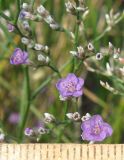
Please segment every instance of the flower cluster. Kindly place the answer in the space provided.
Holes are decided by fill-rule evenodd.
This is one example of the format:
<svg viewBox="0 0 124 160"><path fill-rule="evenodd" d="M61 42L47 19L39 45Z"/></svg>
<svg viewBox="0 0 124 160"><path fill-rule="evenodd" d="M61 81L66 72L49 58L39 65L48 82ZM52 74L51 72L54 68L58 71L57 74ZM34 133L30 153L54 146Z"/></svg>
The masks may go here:
<svg viewBox="0 0 124 160"><path fill-rule="evenodd" d="M124 58L120 56L121 52L119 48L115 48L113 44L110 41L106 52L105 48L97 50L94 42L102 37L104 33L92 41L86 41L86 43L82 44L79 43L79 34L80 28L89 11L84 2L84 0L78 0L74 2L70 1L65 2L66 11L70 14L75 16L76 20L76 25L74 33L70 31L59 25L51 15L47 9L42 5L38 6L36 10L26 3L24 3L20 6L21 10L16 20L16 24L8 23L7 27L9 32L17 31L21 37L21 46L26 49L24 51L20 48L16 48L10 58L10 63L13 65L29 65L33 64L37 68L40 66L46 66L52 69L56 74L50 77L58 76L60 78L54 86L54 88L56 87L59 93L59 97L61 101L67 101L65 102L61 102L65 105L64 121L60 122L55 116L49 113L44 113L43 124L37 127L30 128L30 126L23 131L26 136L30 138L37 138L37 141L39 141L42 135L47 134L52 130L60 125L66 125L73 122L81 123L81 127L82 133L81 135L82 139L93 143L102 141L106 138L111 136L113 132L112 127L108 123L104 122L100 115L95 115L91 116L88 112L85 116L81 117L81 114L79 113L78 106L74 112L67 112L68 102L72 102L70 103L73 107L72 103L75 102L74 106L78 105L79 98L82 96L85 90L83 89L84 85L84 78L76 76L80 73L76 72L80 67L80 64L84 65L87 70L95 73L95 72L106 76L111 77L115 71L114 65L114 61L124 63ZM47 23L51 29L62 32L64 32L72 38L74 43L74 47L70 51L72 61L70 62L73 66L71 71L63 79L59 69L54 64L50 50L47 45L40 44L35 37L33 37L34 34L30 25L30 21L41 22L43 21ZM105 33L109 31L113 25L117 23L117 19L121 16L119 14L114 15L111 11L110 15L106 15L107 28L105 31ZM19 114L13 113L8 119L11 124L17 124L20 119ZM110 86L108 82L99 81L103 87L116 94L120 92L117 90ZM34 61L29 61L29 54L30 50L35 53L36 56ZM100 65L99 65L104 58L108 60L105 65L105 72L101 69ZM5 136L3 132L0 131L0 142L3 141ZM124 66L118 69L120 74L124 75ZM29 96L28 102L31 97L29 93L25 93ZM35 93L40 91L41 89L38 88ZM37 61L35 64L35 59ZM46 80L45 86L47 82Z"/></svg>

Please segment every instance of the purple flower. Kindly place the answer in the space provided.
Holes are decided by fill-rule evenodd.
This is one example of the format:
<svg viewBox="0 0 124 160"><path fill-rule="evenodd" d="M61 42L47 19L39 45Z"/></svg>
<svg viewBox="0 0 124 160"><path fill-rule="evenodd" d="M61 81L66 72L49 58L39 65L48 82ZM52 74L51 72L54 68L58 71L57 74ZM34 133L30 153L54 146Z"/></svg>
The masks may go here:
<svg viewBox="0 0 124 160"><path fill-rule="evenodd" d="M66 98L73 97L78 97L82 95L83 93L83 91L84 79L78 77L77 78L75 74L71 73L69 73L66 78L63 78L58 81L56 85L57 89L59 90L60 96L61 96L66 99Z"/></svg>
<svg viewBox="0 0 124 160"><path fill-rule="evenodd" d="M14 25L13 25L10 23L8 23L7 28L8 26L8 31L11 32L13 32L15 29Z"/></svg>
<svg viewBox="0 0 124 160"><path fill-rule="evenodd" d="M10 59L10 63L14 65L27 64L29 63L28 57L28 53L24 51L23 52L20 48L16 48L14 51L14 52Z"/></svg>
<svg viewBox="0 0 124 160"><path fill-rule="evenodd" d="M99 142L104 140L107 137L111 136L113 132L113 130L111 126L107 123L105 123L100 115L95 115L93 116L87 120L83 122L82 121L81 128L83 132L81 136L83 140L91 141L95 142Z"/></svg>
<svg viewBox="0 0 124 160"><path fill-rule="evenodd" d="M34 132L32 128L26 128L24 132L25 135L28 136L32 136Z"/></svg>
<svg viewBox="0 0 124 160"><path fill-rule="evenodd" d="M18 113L15 112L11 114L10 115L8 119L8 121L12 124L17 124L19 121L20 117Z"/></svg>

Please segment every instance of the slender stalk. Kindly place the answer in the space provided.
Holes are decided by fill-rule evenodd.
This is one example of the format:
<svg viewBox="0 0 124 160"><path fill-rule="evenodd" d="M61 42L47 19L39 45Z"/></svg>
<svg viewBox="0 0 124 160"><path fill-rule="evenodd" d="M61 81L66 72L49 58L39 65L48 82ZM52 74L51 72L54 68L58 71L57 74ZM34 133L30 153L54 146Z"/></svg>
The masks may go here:
<svg viewBox="0 0 124 160"><path fill-rule="evenodd" d="M21 5L20 0L17 0L17 13L14 24L17 25L18 18L20 13L20 9Z"/></svg>
<svg viewBox="0 0 124 160"><path fill-rule="evenodd" d="M76 22L75 31L75 35L74 46L74 50L78 50L77 49L79 41L79 30L80 18L80 14L77 10L76 18ZM72 71L74 72L77 61L77 59L74 55L72 65ZM80 6L79 5L79 1L77 0L76 1L76 7Z"/></svg>
<svg viewBox="0 0 124 160"><path fill-rule="evenodd" d="M31 5L32 11L34 6L35 1L36 0L31 0Z"/></svg>
<svg viewBox="0 0 124 160"><path fill-rule="evenodd" d="M66 120L66 114L68 111L69 104L69 100L68 99L65 103L64 108L64 120Z"/></svg>
<svg viewBox="0 0 124 160"><path fill-rule="evenodd" d="M29 79L29 75L28 66L27 66L23 68L24 72L24 78L23 85L23 89L21 101L21 107L20 109L21 111L20 110L21 114L20 112L21 120L19 126L19 142L22 142L24 133L24 130L27 120L30 107L30 88Z"/></svg>

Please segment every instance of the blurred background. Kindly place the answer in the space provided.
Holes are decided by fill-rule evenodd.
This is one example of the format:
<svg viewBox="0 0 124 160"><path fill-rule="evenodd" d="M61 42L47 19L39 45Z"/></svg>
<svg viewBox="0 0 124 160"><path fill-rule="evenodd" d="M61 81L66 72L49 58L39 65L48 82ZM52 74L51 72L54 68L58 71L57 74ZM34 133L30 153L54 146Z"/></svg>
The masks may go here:
<svg viewBox="0 0 124 160"><path fill-rule="evenodd" d="M17 33L9 33L4 19L0 18L0 122L1 126L8 135L9 139L14 139L18 138L18 125L20 110L20 104L22 92L22 83L24 78L23 71L23 66L14 66L10 64L9 60L15 48L21 46L20 37ZM91 114L100 114L107 122L111 124L114 130L113 136L105 140L103 143L124 143L124 97L119 95L115 95L102 87L98 81L103 80L108 81L107 77L96 73L88 72L83 63L78 70L77 74L85 78L85 87L84 94L79 102L79 110L82 116L86 114L87 112ZM87 0L86 3L90 11L84 23L85 33L83 32L79 36L80 45L84 45L94 39L103 32L106 26L105 18L105 14L110 12L111 8L116 12L122 12L124 8L124 0ZM44 85L37 96L32 101L26 125L28 127L33 127L38 125L42 120L43 113L46 112L52 113L57 119L61 120L64 114L63 107L63 103L59 99L58 92L55 87L58 77L51 78L48 84ZM30 25L33 31L35 37L39 43L50 46L51 54L58 68L61 68L71 57L68 51L73 50L73 43L65 33L51 30L46 23L36 22L31 21ZM45 135L41 138L41 142L47 142L51 143L56 142L71 143L83 143L80 137L81 132L80 129L80 123L76 123L68 125L56 127L52 134ZM34 9L42 3L48 9L50 13L58 23L72 31L74 31L75 17L66 13L65 6L65 0L35 0ZM94 44L97 51L104 46L108 46L108 41L112 42L117 48L121 48L122 52L122 56L124 56L124 19L123 19L108 32L98 41ZM35 91L37 87L42 85L53 73L50 69L43 67L36 69L31 67L29 70L30 77L31 95ZM14 0L0 0L0 10L15 20L15 13L17 13L17 5ZM61 71L63 78L70 71L71 65L66 65L68 66ZM74 103L73 105L69 106L69 112L73 112ZM34 51L29 49L28 52L32 55ZM24 2L30 3L30 1L26 0ZM101 62L97 65L103 65ZM13 142L13 140L9 140L9 142ZM28 138L26 141L29 142Z"/></svg>

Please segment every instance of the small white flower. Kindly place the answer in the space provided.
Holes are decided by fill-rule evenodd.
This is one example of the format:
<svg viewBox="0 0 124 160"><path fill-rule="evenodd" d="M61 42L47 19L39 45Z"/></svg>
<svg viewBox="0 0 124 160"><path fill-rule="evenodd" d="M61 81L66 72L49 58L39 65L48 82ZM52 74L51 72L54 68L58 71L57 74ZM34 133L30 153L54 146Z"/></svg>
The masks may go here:
<svg viewBox="0 0 124 160"><path fill-rule="evenodd" d="M52 15L48 15L44 20L46 21L46 23L50 24L54 24L55 23L54 19L50 16Z"/></svg>
<svg viewBox="0 0 124 160"><path fill-rule="evenodd" d="M52 23L54 24L50 24L50 26L53 30L57 30L61 27L56 23Z"/></svg>
<svg viewBox="0 0 124 160"><path fill-rule="evenodd" d="M22 37L21 40L22 43L26 45L29 43L29 39L25 37Z"/></svg>
<svg viewBox="0 0 124 160"><path fill-rule="evenodd" d="M23 3L22 5L22 9L27 10L29 7L30 6L26 3Z"/></svg>
<svg viewBox="0 0 124 160"><path fill-rule="evenodd" d="M87 46L89 51L93 51L94 49L94 47L92 43L89 43L88 46Z"/></svg>
<svg viewBox="0 0 124 160"><path fill-rule="evenodd" d="M73 113L73 120L75 121L79 121L80 119L81 118L79 113L78 112L74 112L76 113Z"/></svg>
<svg viewBox="0 0 124 160"><path fill-rule="evenodd" d="M30 29L30 27L28 21L23 21L23 25L25 29Z"/></svg>
<svg viewBox="0 0 124 160"><path fill-rule="evenodd" d="M29 48L33 48L34 46L34 41L32 40L30 40L27 47Z"/></svg>
<svg viewBox="0 0 124 160"><path fill-rule="evenodd" d="M46 47L45 45L44 50L46 53L49 51L49 47L47 46Z"/></svg>
<svg viewBox="0 0 124 160"><path fill-rule="evenodd" d="M102 53L97 53L96 56L96 60L101 60L103 57Z"/></svg>
<svg viewBox="0 0 124 160"><path fill-rule="evenodd" d="M45 14L46 13L46 9L42 6L44 5L40 5L37 9L37 12L40 14Z"/></svg>
<svg viewBox="0 0 124 160"><path fill-rule="evenodd" d="M34 49L39 51L40 50L43 48L44 48L44 46L40 44L35 44Z"/></svg>
<svg viewBox="0 0 124 160"><path fill-rule="evenodd" d="M66 115L68 119L74 120L73 119L73 113L67 113Z"/></svg>
<svg viewBox="0 0 124 160"><path fill-rule="evenodd" d="M46 61L46 59L44 55L40 54L38 56L38 61Z"/></svg>
<svg viewBox="0 0 124 160"><path fill-rule="evenodd" d="M66 3L65 2L66 10L68 13L72 13L73 14L75 12L76 6L72 3L69 1Z"/></svg>
<svg viewBox="0 0 124 160"><path fill-rule="evenodd" d="M79 54L75 51L70 51L70 54L74 55L72 56L77 56Z"/></svg>
<svg viewBox="0 0 124 160"><path fill-rule="evenodd" d="M46 58L44 55L40 54L38 56L38 61L43 61L41 62L49 63L50 59L47 55Z"/></svg>
<svg viewBox="0 0 124 160"><path fill-rule="evenodd" d="M84 52L84 48L82 46L78 46L77 49L79 59L80 58L83 56Z"/></svg>
<svg viewBox="0 0 124 160"><path fill-rule="evenodd" d="M48 113L44 113L44 118L45 116L44 121L46 123L50 123L55 121L55 117L53 115Z"/></svg>
<svg viewBox="0 0 124 160"><path fill-rule="evenodd" d="M89 113L85 113L87 114L80 119L83 121L85 121L91 118L91 115Z"/></svg>
<svg viewBox="0 0 124 160"><path fill-rule="evenodd" d="M42 127L39 127L38 129L38 133L42 135L43 134L48 134L49 132L49 130Z"/></svg>
<svg viewBox="0 0 124 160"><path fill-rule="evenodd" d="M46 63L49 63L50 61L50 59L47 55L46 59Z"/></svg>

